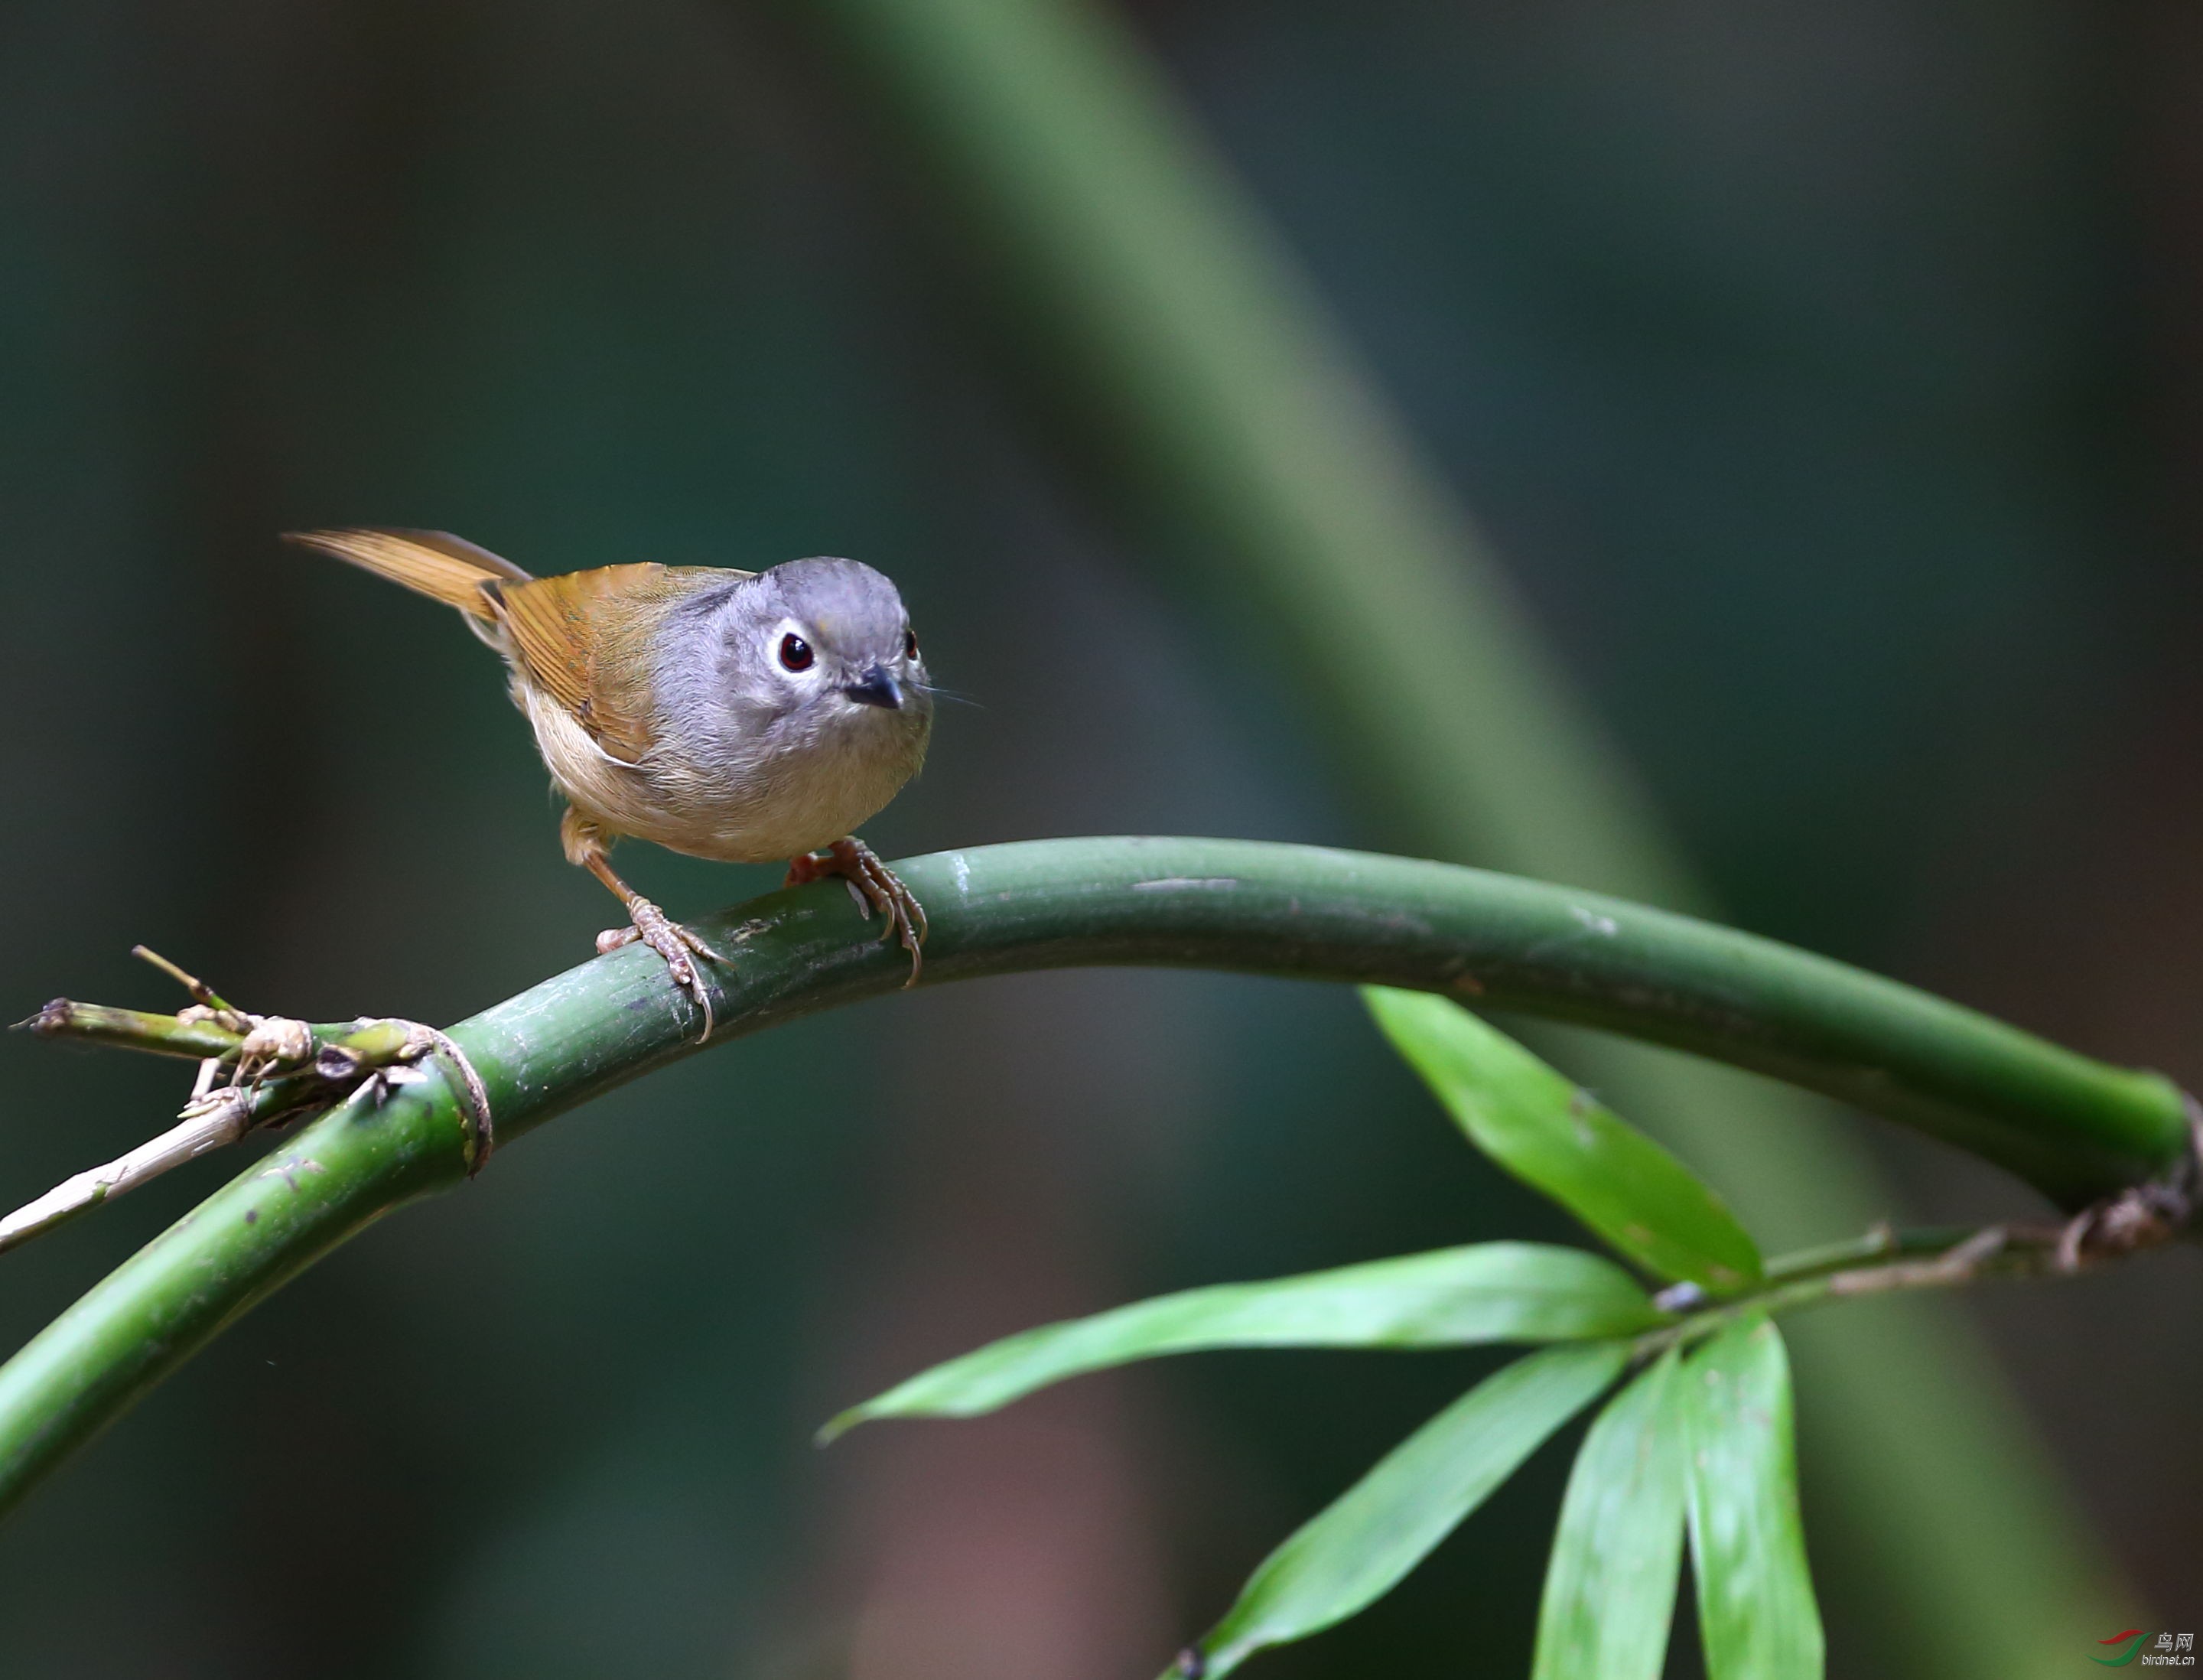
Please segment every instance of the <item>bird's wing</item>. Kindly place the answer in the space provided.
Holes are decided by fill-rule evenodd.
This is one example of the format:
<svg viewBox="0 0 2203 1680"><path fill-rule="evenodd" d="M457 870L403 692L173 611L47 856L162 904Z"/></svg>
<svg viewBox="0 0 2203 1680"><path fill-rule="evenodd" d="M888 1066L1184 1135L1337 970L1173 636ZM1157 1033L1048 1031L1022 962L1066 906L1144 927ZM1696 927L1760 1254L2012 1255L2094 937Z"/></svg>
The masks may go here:
<svg viewBox="0 0 2203 1680"><path fill-rule="evenodd" d="M743 572L644 563L606 567L527 581L489 583L483 589L529 680L569 712L607 754L629 763L639 762L655 742L653 640L667 612L694 591L700 571L730 580L751 576Z"/></svg>

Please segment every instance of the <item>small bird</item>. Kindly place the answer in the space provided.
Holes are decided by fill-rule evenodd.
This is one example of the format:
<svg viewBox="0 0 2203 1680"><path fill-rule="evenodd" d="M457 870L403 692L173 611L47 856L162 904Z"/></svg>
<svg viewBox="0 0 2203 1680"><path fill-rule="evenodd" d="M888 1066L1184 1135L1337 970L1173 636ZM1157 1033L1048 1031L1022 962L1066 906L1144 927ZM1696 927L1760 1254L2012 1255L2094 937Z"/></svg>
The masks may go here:
<svg viewBox="0 0 2203 1680"><path fill-rule="evenodd" d="M868 915L877 908L911 955L911 984L919 974L927 919L916 897L851 830L884 807L921 766L930 736L933 703L917 640L895 585L871 566L840 557L798 559L759 572L630 563L537 579L509 561L447 533L344 528L287 534L286 540L354 564L458 610L476 635L506 660L513 701L529 719L542 758L569 805L559 831L568 861L593 873L626 907L632 925L599 936L600 953L640 939L663 957L675 981L699 1001L710 1037L713 1008L691 953L723 965L726 960L619 878L608 861L615 838L633 836L689 855L735 863L791 858L787 884L842 875Z"/></svg>

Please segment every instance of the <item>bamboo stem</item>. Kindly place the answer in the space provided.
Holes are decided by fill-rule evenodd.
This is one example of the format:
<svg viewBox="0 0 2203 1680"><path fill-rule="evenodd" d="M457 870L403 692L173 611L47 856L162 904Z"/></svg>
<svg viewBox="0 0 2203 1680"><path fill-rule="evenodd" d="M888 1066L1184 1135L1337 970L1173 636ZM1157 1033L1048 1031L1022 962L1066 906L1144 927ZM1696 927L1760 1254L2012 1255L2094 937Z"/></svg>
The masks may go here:
<svg viewBox="0 0 2203 1680"><path fill-rule="evenodd" d="M928 855L896 866L932 917L924 984L1084 964L1198 967L1434 989L1488 1004L1590 1022L1798 1079L2004 1161L2076 1206L2171 1171L2190 1145L2184 1101L2167 1081L2098 1063L1909 988L1745 934L1563 889L1455 867L1318 849L1211 840L1117 838L1039 842ZM103 1281L0 1369L0 1510L8 1506L250 1305L384 1213L465 1177L474 1125L438 1063L422 1061L417 1077L375 1103L351 1103L324 1116L214 1195ZM493 1105L501 1145L605 1090L694 1051L698 1013L652 951L632 946L556 976L450 1030ZM908 964L830 882L770 895L698 925L733 964L711 972L721 994L718 1043L902 987Z"/></svg>

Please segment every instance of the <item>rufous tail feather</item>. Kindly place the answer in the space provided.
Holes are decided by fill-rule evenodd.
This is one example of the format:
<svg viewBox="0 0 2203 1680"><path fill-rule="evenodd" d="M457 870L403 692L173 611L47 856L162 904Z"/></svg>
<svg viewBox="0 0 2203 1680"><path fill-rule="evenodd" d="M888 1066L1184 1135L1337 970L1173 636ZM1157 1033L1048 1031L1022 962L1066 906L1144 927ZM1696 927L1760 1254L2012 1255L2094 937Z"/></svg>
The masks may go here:
<svg viewBox="0 0 2203 1680"><path fill-rule="evenodd" d="M495 622L495 610L482 585L498 581L528 582L531 575L507 560L449 534L432 531L357 528L286 533L283 540L341 559L455 608L485 624Z"/></svg>

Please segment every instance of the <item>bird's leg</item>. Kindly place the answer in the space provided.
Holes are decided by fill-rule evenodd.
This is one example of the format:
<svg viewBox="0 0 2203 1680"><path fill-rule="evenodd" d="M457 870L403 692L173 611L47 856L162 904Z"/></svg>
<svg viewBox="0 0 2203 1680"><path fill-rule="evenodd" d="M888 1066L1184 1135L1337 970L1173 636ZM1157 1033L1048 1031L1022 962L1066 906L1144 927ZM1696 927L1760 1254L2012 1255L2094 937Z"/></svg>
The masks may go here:
<svg viewBox="0 0 2203 1680"><path fill-rule="evenodd" d="M867 918L876 908L888 918L883 940L899 938L911 957L911 972L905 987L916 985L922 969L922 947L929 927L924 907L896 874L863 842L851 836L834 843L822 853L806 854L792 860L783 886L795 886L833 875L845 878Z"/></svg>
<svg viewBox="0 0 2203 1680"><path fill-rule="evenodd" d="M631 926L603 932L595 941L599 954L605 954L640 940L660 955L675 983L697 1000L704 1016L703 1038L709 1039L715 1026L715 1014L708 987L690 955L693 952L722 966L727 961L693 931L672 920L653 902L630 887L612 870L603 832L570 807L561 823L561 837L569 861L588 870L622 902L630 916Z"/></svg>

